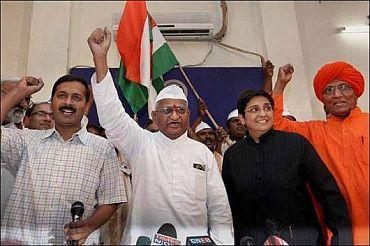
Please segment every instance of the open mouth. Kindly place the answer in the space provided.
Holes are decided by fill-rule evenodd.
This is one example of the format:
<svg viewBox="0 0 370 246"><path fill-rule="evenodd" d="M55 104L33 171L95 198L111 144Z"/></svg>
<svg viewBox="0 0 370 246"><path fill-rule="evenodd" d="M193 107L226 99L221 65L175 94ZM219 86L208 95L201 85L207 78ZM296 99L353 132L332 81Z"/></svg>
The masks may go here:
<svg viewBox="0 0 370 246"><path fill-rule="evenodd" d="M340 102L336 102L335 101L334 106L343 106L347 104L345 101L341 101Z"/></svg>
<svg viewBox="0 0 370 246"><path fill-rule="evenodd" d="M178 122L170 122L168 125L171 127L176 127L180 126L180 123Z"/></svg>
<svg viewBox="0 0 370 246"><path fill-rule="evenodd" d="M60 110L64 116L68 117L75 113L77 111L73 108L69 107L62 107L58 110Z"/></svg>

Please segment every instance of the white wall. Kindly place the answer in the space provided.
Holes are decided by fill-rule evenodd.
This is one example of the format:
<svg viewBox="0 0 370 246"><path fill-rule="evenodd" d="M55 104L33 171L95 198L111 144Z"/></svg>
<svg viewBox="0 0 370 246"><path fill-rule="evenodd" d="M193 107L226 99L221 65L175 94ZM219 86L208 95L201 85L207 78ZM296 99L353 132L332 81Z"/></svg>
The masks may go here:
<svg viewBox="0 0 370 246"><path fill-rule="evenodd" d="M339 59L349 61L361 70L368 82L368 35L346 35L334 33L335 28L347 24L359 25L368 23L368 2L257 2L227 1L229 18L227 33L223 41L243 49L259 53L272 60L276 68L290 62L295 66L294 79L287 89L286 107L301 120L324 117L322 107L313 94L312 79L319 67L328 62ZM42 77L46 83L45 89L35 95L36 99L49 98L52 85L57 78L66 73L67 69L79 65L93 66L92 58L86 40L95 27L112 27L113 14L122 13L124 2L74 2L1 2L2 23L1 40L1 76L29 74ZM260 66L259 57L244 54L214 45L213 51L203 66ZM199 63L209 50L210 44L199 42L169 42L170 45L182 65ZM147 3L150 12L163 11L205 11L219 8L219 2L198 1L194 2L182 1L165 2L156 1ZM119 57L116 47L112 44L108 59L109 67L118 67ZM359 102L362 108L368 112L368 85L365 96Z"/></svg>
<svg viewBox="0 0 370 246"><path fill-rule="evenodd" d="M369 1L322 1L321 3L305 2L296 2L297 23L299 27L301 39L302 49L306 71L307 80L312 88L312 84L313 78L320 67L324 64L339 60L343 60L352 64L363 73L366 83L365 92L358 102L362 110L369 112L369 34L354 34L336 33L335 29L342 26L359 25L369 25L369 20L367 17L369 14ZM309 90L311 95L314 115L315 118L324 118L323 106L315 97L313 89Z"/></svg>

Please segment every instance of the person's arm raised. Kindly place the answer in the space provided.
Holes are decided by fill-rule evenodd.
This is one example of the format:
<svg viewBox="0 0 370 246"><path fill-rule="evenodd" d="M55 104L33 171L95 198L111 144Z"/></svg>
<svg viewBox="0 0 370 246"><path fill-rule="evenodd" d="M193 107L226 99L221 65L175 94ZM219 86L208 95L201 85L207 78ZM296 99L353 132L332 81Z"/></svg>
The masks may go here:
<svg viewBox="0 0 370 246"><path fill-rule="evenodd" d="M20 101L24 98L31 95L36 92L40 90L44 85L44 84L41 78L36 78L29 76L25 76L20 81L16 82L4 82L1 86L1 124L5 119L7 114L11 108L12 108Z"/></svg>
<svg viewBox="0 0 370 246"><path fill-rule="evenodd" d="M107 29L109 28L105 27L104 30L102 28L98 28L92 33L88 39L88 43L93 56L96 72L96 79L97 83L98 83L103 80L107 73L108 72L107 55L111 42L111 32Z"/></svg>

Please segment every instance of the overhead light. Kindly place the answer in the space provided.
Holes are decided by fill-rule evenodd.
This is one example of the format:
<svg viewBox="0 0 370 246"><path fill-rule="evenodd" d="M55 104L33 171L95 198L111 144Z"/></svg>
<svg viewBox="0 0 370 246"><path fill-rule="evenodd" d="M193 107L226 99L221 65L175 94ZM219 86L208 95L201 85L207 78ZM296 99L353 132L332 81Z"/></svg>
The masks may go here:
<svg viewBox="0 0 370 246"><path fill-rule="evenodd" d="M369 33L369 26L349 26L347 27L340 27L335 30L339 33Z"/></svg>

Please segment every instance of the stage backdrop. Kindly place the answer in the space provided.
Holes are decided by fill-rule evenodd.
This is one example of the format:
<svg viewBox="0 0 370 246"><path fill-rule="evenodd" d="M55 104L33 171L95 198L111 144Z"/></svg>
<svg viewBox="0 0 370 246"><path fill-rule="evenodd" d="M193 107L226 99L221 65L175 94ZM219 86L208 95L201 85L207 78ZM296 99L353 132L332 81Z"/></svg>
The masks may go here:
<svg viewBox="0 0 370 246"><path fill-rule="evenodd" d="M262 87L263 81L263 75L261 67L196 67L192 68L184 68L185 72L194 86L198 93L205 101L211 114L219 125L225 127L227 116L232 110L236 108L237 97L242 90L249 88L258 89ZM198 104L195 96L181 73L176 67L163 76L165 81L169 79L179 79L188 87L188 94L189 108L191 112L190 122L192 125L198 114ZM133 113L122 93L117 82L118 68L110 68L119 97L126 111L132 117ZM95 72L94 68L81 68L77 67L70 70L70 74L82 76L89 84L91 76ZM100 126L97 114L95 104L93 104L89 114L89 123ZM139 125L143 127L148 119L147 105L142 110L138 112ZM210 121L206 115L204 121L213 127Z"/></svg>

